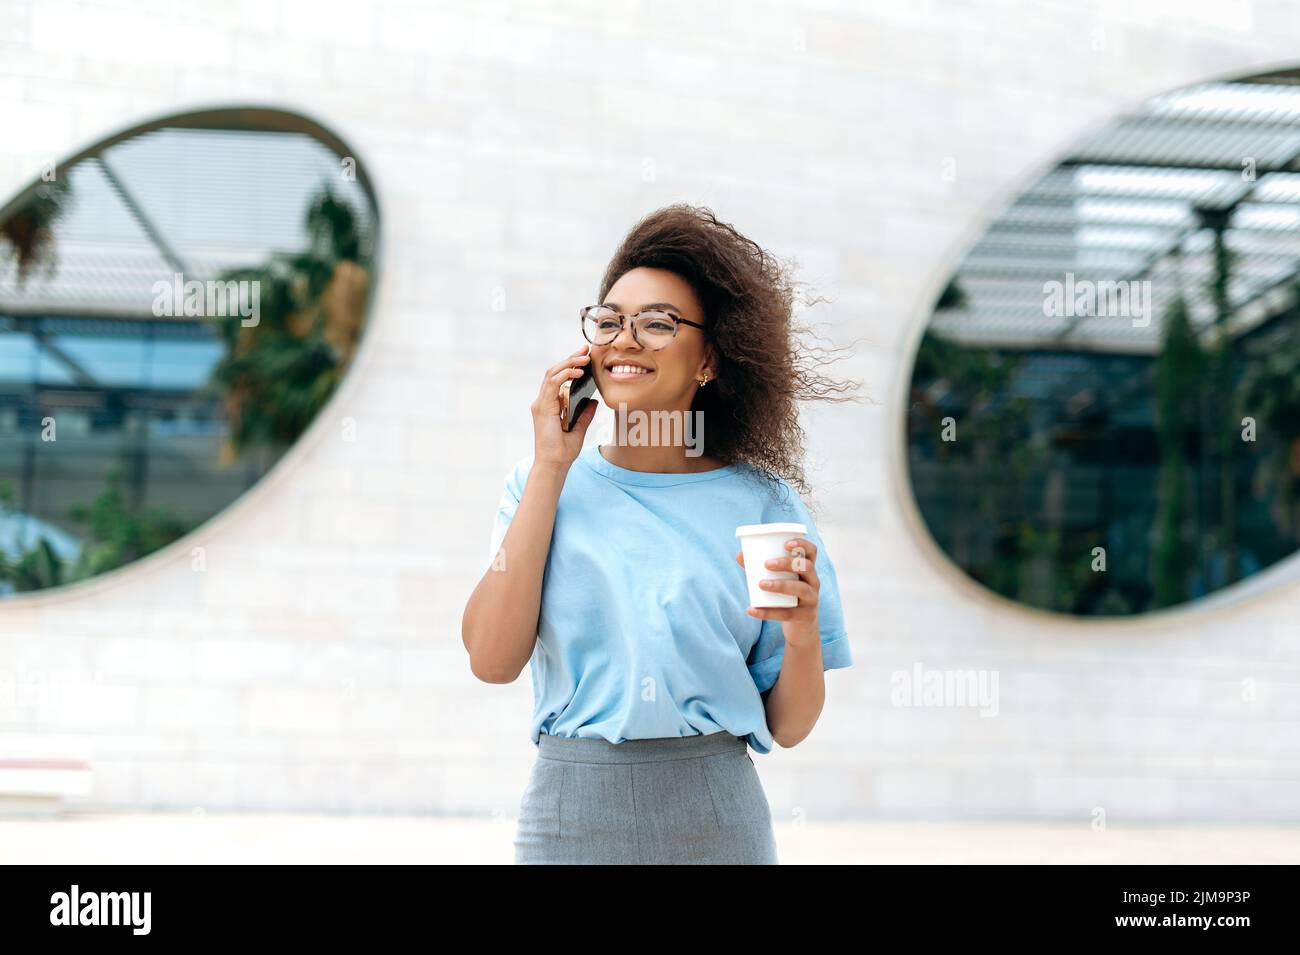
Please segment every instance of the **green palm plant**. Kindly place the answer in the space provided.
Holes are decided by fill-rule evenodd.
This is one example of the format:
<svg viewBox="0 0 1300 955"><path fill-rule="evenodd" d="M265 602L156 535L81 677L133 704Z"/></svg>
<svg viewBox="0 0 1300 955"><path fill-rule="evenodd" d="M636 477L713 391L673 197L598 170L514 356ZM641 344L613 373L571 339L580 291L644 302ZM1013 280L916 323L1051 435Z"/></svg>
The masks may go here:
<svg viewBox="0 0 1300 955"><path fill-rule="evenodd" d="M15 591L29 591L58 585L66 579L64 563L50 542L43 535L27 550L13 556L0 548L0 583ZM9 481L0 481L0 516L11 517L15 514L13 485Z"/></svg>
<svg viewBox="0 0 1300 955"><path fill-rule="evenodd" d="M355 211L326 185L309 209L305 220L313 242L305 252L277 255L258 267L228 271L221 279L259 283L260 313L258 324L245 327L235 315L220 324L228 350L211 377L222 390L230 428L223 456L228 461L256 446L284 447L301 435L341 380L359 339L369 275Z"/></svg>
<svg viewBox="0 0 1300 955"><path fill-rule="evenodd" d="M58 586L65 581L65 564L47 539L41 537L32 548L15 559L11 559L6 555L0 552L0 580L8 582L16 592L31 591Z"/></svg>

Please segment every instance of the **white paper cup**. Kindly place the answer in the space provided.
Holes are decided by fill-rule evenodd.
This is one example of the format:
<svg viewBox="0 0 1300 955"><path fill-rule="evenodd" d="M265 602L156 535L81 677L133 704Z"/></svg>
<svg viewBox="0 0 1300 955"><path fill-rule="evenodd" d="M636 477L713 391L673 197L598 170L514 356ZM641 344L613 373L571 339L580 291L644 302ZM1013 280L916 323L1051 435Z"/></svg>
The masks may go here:
<svg viewBox="0 0 1300 955"><path fill-rule="evenodd" d="M798 598L794 595L765 590L758 585L760 581L766 579L799 579L799 574L789 571L772 570L765 566L768 559L793 555L785 547L786 542L796 537L807 537L807 527L799 523L769 523L739 526L735 533L740 540L749 593L750 607L798 607Z"/></svg>

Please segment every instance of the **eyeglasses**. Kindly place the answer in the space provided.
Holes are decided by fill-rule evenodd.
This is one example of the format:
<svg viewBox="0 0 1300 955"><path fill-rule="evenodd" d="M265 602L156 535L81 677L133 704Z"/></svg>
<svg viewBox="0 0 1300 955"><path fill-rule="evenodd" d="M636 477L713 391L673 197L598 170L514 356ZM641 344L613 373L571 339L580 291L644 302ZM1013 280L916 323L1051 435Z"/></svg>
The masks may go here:
<svg viewBox="0 0 1300 955"><path fill-rule="evenodd" d="M582 308L580 312L584 337L593 345L605 345L617 338L629 317L632 323L633 337L638 343L651 350L663 349L675 339L679 324L685 324L704 330L705 325L682 318L673 312L658 308L648 309L628 317L609 306L596 305Z"/></svg>

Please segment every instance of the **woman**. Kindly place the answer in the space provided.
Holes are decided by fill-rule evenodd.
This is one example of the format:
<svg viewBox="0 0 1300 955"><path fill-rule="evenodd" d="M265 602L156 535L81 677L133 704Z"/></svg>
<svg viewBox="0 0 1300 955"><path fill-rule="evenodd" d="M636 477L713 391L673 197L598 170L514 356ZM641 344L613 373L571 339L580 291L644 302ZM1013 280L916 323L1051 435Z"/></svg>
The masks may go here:
<svg viewBox="0 0 1300 955"><path fill-rule="evenodd" d="M796 401L847 389L816 374L794 346L793 285L772 256L703 209L677 204L648 216L629 233L606 270L597 305L582 309L585 346L547 370L532 409L536 445L507 477L490 549L491 563L464 610L463 635L475 675L488 682L509 683L531 662L534 696L531 736L539 750L522 803L515 845L517 863L777 863L770 808L746 746L767 754L775 742L790 748L809 735L824 705L824 669L852 665L835 573L796 486L804 489ZM796 608L753 609L735 531L740 524L796 521L807 526L768 567L797 573L798 579L765 582L767 589L799 598ZM590 401L568 433L559 426L559 387L590 362L605 405L616 410L615 434L636 440L582 446L597 403ZM650 411L677 425L666 442L644 427Z"/></svg>

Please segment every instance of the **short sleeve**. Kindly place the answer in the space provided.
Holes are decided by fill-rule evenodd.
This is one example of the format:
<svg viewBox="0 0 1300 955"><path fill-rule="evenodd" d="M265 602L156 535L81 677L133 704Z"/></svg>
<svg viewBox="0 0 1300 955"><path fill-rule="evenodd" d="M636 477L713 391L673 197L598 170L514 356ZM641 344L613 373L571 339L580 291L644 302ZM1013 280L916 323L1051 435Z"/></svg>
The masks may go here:
<svg viewBox="0 0 1300 955"><path fill-rule="evenodd" d="M494 521L484 572L492 566L500 549L509 525L519 505L530 468L531 457L519 461L505 478Z"/></svg>
<svg viewBox="0 0 1300 955"><path fill-rule="evenodd" d="M817 546L816 568L820 584L818 603L818 616L824 670L849 667L853 662L845 622L838 578L834 565L805 505L791 489L791 500L779 514L764 517L765 521L790 520L802 523L810 530L806 536ZM784 632L780 620L763 620L759 636L747 660L749 670L760 693L774 687L781 670L785 646Z"/></svg>

